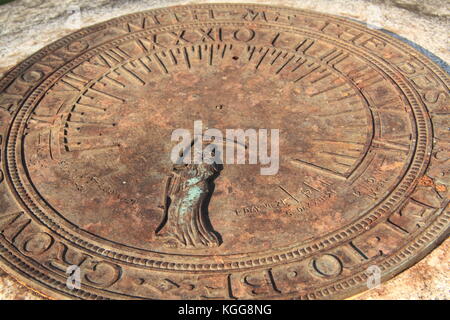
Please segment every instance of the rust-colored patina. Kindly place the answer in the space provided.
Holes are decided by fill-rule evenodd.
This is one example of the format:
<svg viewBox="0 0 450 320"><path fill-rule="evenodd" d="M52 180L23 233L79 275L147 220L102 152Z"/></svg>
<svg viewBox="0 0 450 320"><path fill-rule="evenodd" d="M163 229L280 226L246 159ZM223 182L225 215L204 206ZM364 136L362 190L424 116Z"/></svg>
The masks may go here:
<svg viewBox="0 0 450 320"><path fill-rule="evenodd" d="M348 297L375 284L379 273L383 281L413 264L449 234L449 163L450 155L448 75L412 48L385 34L344 19L311 12L254 5L222 4L174 7L129 15L81 30L41 50L9 72L0 82L0 133L2 149L0 179L0 266L29 286L50 297L94 299L121 298L194 299L323 299ZM200 119L205 129L279 129L279 171L273 175L261 175L259 164L204 164L174 165L171 160L172 132L179 128L190 129ZM67 285L73 278L73 265L80 268L81 289Z"/></svg>

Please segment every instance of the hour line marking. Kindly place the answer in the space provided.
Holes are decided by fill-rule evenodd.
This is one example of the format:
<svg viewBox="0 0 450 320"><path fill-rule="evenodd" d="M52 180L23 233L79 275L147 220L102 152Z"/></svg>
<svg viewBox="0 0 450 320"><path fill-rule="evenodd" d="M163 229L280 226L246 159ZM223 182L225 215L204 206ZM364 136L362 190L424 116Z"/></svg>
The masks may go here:
<svg viewBox="0 0 450 320"><path fill-rule="evenodd" d="M294 200L298 203L300 203L300 201L296 198L289 192L283 187L280 185L279 184L279 188L283 191Z"/></svg>
<svg viewBox="0 0 450 320"><path fill-rule="evenodd" d="M102 91L95 89L91 87L92 88L88 88L88 90L94 91L94 92L109 98L112 98L117 100L123 103L124 102L127 100L120 98L108 93L106 93ZM92 98L91 96L90 98Z"/></svg>
<svg viewBox="0 0 450 320"><path fill-rule="evenodd" d="M299 165L302 167L306 167L309 168L314 169L320 172L336 178L340 180L347 180L347 177L342 174L339 173L334 171L311 163L303 160L297 159L292 159L291 162L292 164Z"/></svg>
<svg viewBox="0 0 450 320"><path fill-rule="evenodd" d="M128 69L124 66L122 66L121 69L125 71L127 74L131 76L131 79L135 79L136 81L142 85L144 85L146 84L144 80L140 78L137 74L132 71Z"/></svg>
<svg viewBox="0 0 450 320"><path fill-rule="evenodd" d="M261 58L257 64L255 69L258 69L261 64L268 53L270 49L267 49L264 54L263 54Z"/></svg>
<svg viewBox="0 0 450 320"><path fill-rule="evenodd" d="M294 55L286 61L276 72L276 74L279 74L290 62L294 59L295 55Z"/></svg>

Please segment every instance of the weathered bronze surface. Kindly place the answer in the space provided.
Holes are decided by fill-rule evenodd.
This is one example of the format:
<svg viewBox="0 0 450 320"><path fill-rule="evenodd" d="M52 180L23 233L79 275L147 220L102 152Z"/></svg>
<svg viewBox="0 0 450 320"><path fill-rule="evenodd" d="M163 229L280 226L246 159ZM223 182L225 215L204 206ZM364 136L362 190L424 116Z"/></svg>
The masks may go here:
<svg viewBox="0 0 450 320"><path fill-rule="evenodd" d="M388 35L341 18L311 12L263 6L222 4L177 7L132 14L76 32L39 51L10 71L0 82L1 169L0 174L0 266L31 288L53 298L259 299L315 299L344 298L366 289L375 265L384 281L416 262L449 234L449 168L450 151L448 75L420 53ZM257 165L200 165L174 166L170 160L171 134L175 128L191 128L196 119L211 128L280 128L280 169L277 175L261 175ZM81 289L68 289L66 272L71 265L81 266ZM196 195L187 206L183 200L193 187ZM191 223L196 228L182 229Z"/></svg>

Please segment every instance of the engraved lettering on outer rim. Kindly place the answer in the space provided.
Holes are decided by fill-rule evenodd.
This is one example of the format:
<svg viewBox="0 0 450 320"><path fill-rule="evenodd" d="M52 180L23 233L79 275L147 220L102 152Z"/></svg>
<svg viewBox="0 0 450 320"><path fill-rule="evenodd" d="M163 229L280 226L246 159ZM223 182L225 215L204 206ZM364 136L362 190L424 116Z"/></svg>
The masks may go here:
<svg viewBox="0 0 450 320"><path fill-rule="evenodd" d="M442 114L448 114L448 76L430 61L399 41L379 32L336 17L303 11L254 5L193 5L145 12L118 18L80 31L45 48L8 73L0 82L1 111L14 116L7 132L0 132L4 139L1 158L7 198L0 206L0 218L3 228L0 238L0 253L5 269L26 283L50 296L88 298L251 298L255 297L308 299L345 297L364 289L367 265L378 265L384 278L401 271L448 234L449 223L448 196L448 178L440 173L448 171L447 157L438 157L450 144L442 127ZM164 106L183 106L186 113L204 115L205 111L191 106L226 106L207 110L213 127L220 123L229 129L228 118L241 127L252 127L239 121L249 118L255 126L269 128L263 120L267 101L279 111L269 111L271 122L285 129L297 151L307 144L314 149L289 153L288 173L273 187L249 174L250 184L238 179L247 175L229 167L222 172L210 202L212 225L224 238L220 247L205 249L161 249L159 240L150 235L160 221L151 185L160 186L163 181L151 177L159 160L141 150L138 159L130 150L140 150L142 140L126 140L130 122L134 129L181 125L173 110L170 124L164 111L146 102L153 100ZM112 239L95 218L87 220L74 209L63 194L70 191L79 206L94 205L82 193L90 194L106 207L111 200L116 218L106 217L111 229L134 220L133 229L145 224L145 231L131 232L119 239ZM76 292L66 289L62 268L72 261L83 267L84 286ZM114 158L118 153L138 175L116 170L120 164L101 160L104 149ZM52 192L46 181L60 181L52 175L58 171L68 183ZM81 176L70 167L89 158L102 161L106 167L99 168L95 161L80 167ZM245 101L240 99L239 90L227 95L221 92L245 83ZM253 186L266 184L270 194L251 197L246 191L262 192ZM257 208L257 214L240 216L232 212L238 208ZM261 219L276 219L280 232L268 229ZM152 94L152 99L140 99L139 88ZM281 199L285 205L264 207L264 203L275 203ZM135 194L134 188L144 191L149 200ZM158 84L171 86L172 91L158 90ZM256 114L245 113L253 106L261 110ZM71 214L77 214L79 224L73 223ZM166 94L166 98L154 96L154 91ZM229 216L221 215L220 207L226 208ZM187 97L179 98L174 94L187 92ZM215 71L221 81L208 75ZM303 126L294 126L299 116ZM232 118L236 110L244 116ZM143 119L153 119L151 123L139 123ZM93 211L103 216L102 207ZM146 233L149 239L138 238ZM344 201L349 198L354 207ZM219 284L225 291L216 290Z"/></svg>
<svg viewBox="0 0 450 320"><path fill-rule="evenodd" d="M316 272L320 275L326 277L335 277L339 275L342 271L342 263L336 256L328 254L326 254L312 259L312 267L313 267L315 272Z"/></svg>

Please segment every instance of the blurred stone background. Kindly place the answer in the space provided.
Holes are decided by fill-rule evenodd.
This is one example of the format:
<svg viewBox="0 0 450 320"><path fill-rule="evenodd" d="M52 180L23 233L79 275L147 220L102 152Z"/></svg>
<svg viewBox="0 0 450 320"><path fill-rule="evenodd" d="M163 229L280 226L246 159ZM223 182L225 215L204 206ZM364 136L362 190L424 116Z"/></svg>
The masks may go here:
<svg viewBox="0 0 450 320"><path fill-rule="evenodd" d="M0 77L4 75L9 69L41 48L78 29L123 15L139 11L174 5L200 3L227 2L231 3L236 2L266 4L313 10L345 17L365 23L370 27L379 29L399 37L427 55L449 73L450 55L450 0L257 0L222 0L196 1L172 0L0 0ZM446 300L450 299L449 265L450 257L450 239L446 241L414 266L378 287L357 296L352 299L433 299ZM43 299L42 297L21 285L5 273L0 270L0 299Z"/></svg>

